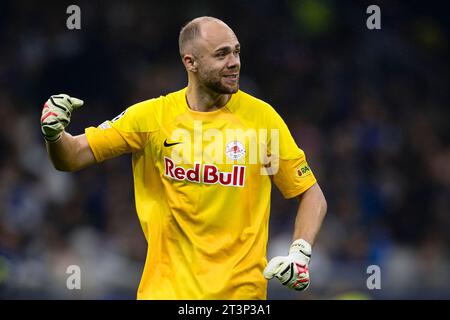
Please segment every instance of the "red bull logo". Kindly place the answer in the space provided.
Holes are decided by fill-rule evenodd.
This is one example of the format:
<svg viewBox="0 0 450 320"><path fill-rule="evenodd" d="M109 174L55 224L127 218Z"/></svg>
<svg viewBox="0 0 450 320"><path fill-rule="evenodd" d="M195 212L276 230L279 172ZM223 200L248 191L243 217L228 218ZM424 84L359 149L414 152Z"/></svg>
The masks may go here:
<svg viewBox="0 0 450 320"><path fill-rule="evenodd" d="M193 168L189 169L186 169L181 166L177 166L171 158L164 157L165 169L165 176L181 181L187 181L195 183L212 184L219 184L225 186L232 186L243 187L245 182L245 166L233 165L231 172L221 172L218 167L212 164L205 164L195 163Z"/></svg>

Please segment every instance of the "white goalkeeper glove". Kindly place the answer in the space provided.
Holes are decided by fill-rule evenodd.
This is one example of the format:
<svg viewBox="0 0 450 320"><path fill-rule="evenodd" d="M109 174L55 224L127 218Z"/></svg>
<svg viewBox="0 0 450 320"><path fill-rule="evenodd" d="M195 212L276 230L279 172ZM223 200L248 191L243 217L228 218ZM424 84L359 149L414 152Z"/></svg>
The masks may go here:
<svg viewBox="0 0 450 320"><path fill-rule="evenodd" d="M82 106L84 101L64 94L59 94L57 95L53 95L48 99L44 105L40 122L41 122L41 130L46 140L52 142L59 140L65 128L69 125L72 111Z"/></svg>
<svg viewBox="0 0 450 320"><path fill-rule="evenodd" d="M270 260L263 273L265 278L269 280L275 277L284 285L292 289L300 291L307 289L310 283L309 269L308 265L311 257L311 245L306 241L302 239L298 239L292 243L288 256L277 256Z"/></svg>

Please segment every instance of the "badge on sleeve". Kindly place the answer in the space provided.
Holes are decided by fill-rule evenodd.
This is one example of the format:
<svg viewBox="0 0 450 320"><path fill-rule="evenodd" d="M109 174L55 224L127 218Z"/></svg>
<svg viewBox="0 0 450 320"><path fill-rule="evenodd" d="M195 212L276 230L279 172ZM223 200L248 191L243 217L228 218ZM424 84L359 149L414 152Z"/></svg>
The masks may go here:
<svg viewBox="0 0 450 320"><path fill-rule="evenodd" d="M108 121L105 121L99 125L99 128L104 129L102 130L106 129L111 128L111 126Z"/></svg>
<svg viewBox="0 0 450 320"><path fill-rule="evenodd" d="M304 163L300 165L300 166L296 168L296 176L302 178L309 176L312 173L310 168L307 163Z"/></svg>

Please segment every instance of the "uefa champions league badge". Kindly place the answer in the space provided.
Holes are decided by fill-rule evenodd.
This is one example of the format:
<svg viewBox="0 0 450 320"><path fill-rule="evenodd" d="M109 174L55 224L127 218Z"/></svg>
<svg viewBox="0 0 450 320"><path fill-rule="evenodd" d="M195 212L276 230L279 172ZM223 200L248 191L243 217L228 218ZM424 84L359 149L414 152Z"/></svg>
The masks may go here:
<svg viewBox="0 0 450 320"><path fill-rule="evenodd" d="M241 142L237 141L231 141L233 142L229 142L226 147L226 156L232 160L237 160L245 156L246 152L244 145Z"/></svg>

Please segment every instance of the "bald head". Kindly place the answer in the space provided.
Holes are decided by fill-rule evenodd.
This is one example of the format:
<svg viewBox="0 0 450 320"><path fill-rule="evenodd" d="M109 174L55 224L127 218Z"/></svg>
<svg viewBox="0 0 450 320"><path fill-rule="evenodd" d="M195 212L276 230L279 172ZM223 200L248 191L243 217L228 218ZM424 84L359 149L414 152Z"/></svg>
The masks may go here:
<svg viewBox="0 0 450 320"><path fill-rule="evenodd" d="M193 19L189 22L181 29L179 37L179 51L182 58L185 54L193 54L196 48L195 43L198 39L204 36L205 32L208 33L207 29L215 29L219 28L226 29L232 33L233 33L230 27L221 20L213 17L208 16L204 16Z"/></svg>
<svg viewBox="0 0 450 320"><path fill-rule="evenodd" d="M188 74L188 85L195 87L201 87L208 91L223 94L235 93L239 88L240 54L240 45L238 40L232 29L222 21L216 18L206 16L197 18L189 22L181 30L179 38L179 46L181 58Z"/></svg>

